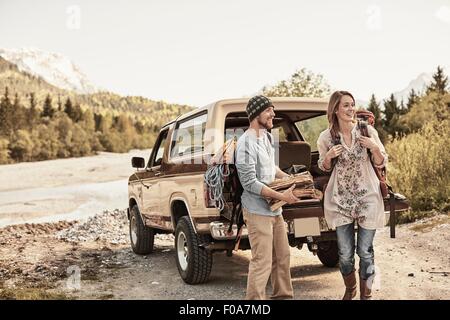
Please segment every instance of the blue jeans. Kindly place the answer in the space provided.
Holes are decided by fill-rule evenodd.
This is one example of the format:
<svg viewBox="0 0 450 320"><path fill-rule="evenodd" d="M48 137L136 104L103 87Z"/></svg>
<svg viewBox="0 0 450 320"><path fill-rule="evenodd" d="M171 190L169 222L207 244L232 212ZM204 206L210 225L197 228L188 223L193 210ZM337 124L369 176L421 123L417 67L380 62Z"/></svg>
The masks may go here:
<svg viewBox="0 0 450 320"><path fill-rule="evenodd" d="M349 274L354 270L355 260L355 236L354 225L352 222L351 224L343 225L336 228L338 246L339 262L340 271L345 276ZM376 230L369 230L358 226L356 252L360 259L359 269L360 277L364 280L366 280L375 273L373 241Z"/></svg>

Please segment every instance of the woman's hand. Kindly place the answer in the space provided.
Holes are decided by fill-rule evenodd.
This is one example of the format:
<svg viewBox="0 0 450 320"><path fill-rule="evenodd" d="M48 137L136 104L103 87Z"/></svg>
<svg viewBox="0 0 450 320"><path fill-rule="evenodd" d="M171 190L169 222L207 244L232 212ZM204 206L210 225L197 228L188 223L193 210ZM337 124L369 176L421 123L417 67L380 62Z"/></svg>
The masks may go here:
<svg viewBox="0 0 450 320"><path fill-rule="evenodd" d="M343 151L343 146L339 144L334 146L327 152L326 157L330 160L334 158L339 156Z"/></svg>
<svg viewBox="0 0 450 320"><path fill-rule="evenodd" d="M379 147L376 143L373 138L365 137L366 136L361 136L359 139L360 144L364 147L370 149L372 153L373 152L376 151Z"/></svg>

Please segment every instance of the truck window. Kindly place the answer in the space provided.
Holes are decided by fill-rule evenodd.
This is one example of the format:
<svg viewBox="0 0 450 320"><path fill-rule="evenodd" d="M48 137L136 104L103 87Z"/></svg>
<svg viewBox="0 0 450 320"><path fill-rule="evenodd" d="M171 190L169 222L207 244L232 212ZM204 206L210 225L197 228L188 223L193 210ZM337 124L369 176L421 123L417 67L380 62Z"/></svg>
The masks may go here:
<svg viewBox="0 0 450 320"><path fill-rule="evenodd" d="M284 142L288 141L288 136L283 125L280 125L280 126L272 128L271 131L272 135L274 136L275 140L280 142Z"/></svg>
<svg viewBox="0 0 450 320"><path fill-rule="evenodd" d="M162 160L164 152L168 130L163 130L158 137L154 146L154 150L157 150L155 156L151 159L150 160L149 167L152 167L161 165Z"/></svg>
<svg viewBox="0 0 450 320"><path fill-rule="evenodd" d="M311 147L311 151L317 151L317 140L321 132L328 128L328 124L327 115L320 115L315 117L303 120L296 122L296 125L303 137L305 141L309 143Z"/></svg>
<svg viewBox="0 0 450 320"><path fill-rule="evenodd" d="M225 141L226 141L235 137L239 139L242 134L247 130L249 125L248 120L246 114L238 113L233 113L228 115L227 114L225 125ZM296 141L297 139L295 134L292 129L291 124L286 121L286 119L278 117L275 117L274 122L274 126L271 130L272 134L276 140L281 142L290 141Z"/></svg>
<svg viewBox="0 0 450 320"><path fill-rule="evenodd" d="M199 116L185 120L180 121L177 125L175 131L173 135L172 146L170 154L171 158L184 156L188 156L199 153L202 153L204 149L204 138L207 118L207 114L201 114Z"/></svg>

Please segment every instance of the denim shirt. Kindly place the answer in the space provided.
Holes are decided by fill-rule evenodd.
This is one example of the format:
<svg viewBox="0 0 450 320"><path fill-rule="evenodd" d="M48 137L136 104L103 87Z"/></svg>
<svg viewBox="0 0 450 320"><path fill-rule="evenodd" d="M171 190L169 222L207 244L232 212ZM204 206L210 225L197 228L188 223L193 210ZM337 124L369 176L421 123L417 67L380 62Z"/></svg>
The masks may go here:
<svg viewBox="0 0 450 320"><path fill-rule="evenodd" d="M265 197L261 196L261 191L264 185L267 185L274 181L276 172L275 157L275 152L272 144L273 138L267 131L263 130L259 137L256 136L256 132L252 129L248 129L239 139L237 143L236 154L236 165L240 181L244 189L241 200L242 206L250 212L256 214L271 216L281 215L282 209L280 208L275 211L271 211L268 202Z"/></svg>

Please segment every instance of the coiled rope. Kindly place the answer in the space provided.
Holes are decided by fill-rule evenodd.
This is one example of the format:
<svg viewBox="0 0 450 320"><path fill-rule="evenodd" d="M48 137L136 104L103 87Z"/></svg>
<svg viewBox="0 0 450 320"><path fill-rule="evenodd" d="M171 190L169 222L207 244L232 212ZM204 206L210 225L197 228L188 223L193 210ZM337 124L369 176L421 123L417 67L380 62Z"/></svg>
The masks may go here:
<svg viewBox="0 0 450 320"><path fill-rule="evenodd" d="M223 195L224 183L226 178L230 176L230 168L228 164L231 160L234 164L234 155L237 138L235 135L233 138L228 140L224 143L222 147L216 154L211 161L212 166L207 169L204 176L204 180L208 188L208 193L209 199L214 200L214 206L221 211L224 209L226 202ZM231 159L226 156L230 157L230 151L232 152Z"/></svg>
<svg viewBox="0 0 450 320"><path fill-rule="evenodd" d="M214 205L221 211L225 206L225 200L223 196L224 179L230 175L230 170L228 164L218 164L208 168L205 173L204 180L208 187L209 198L214 201Z"/></svg>

